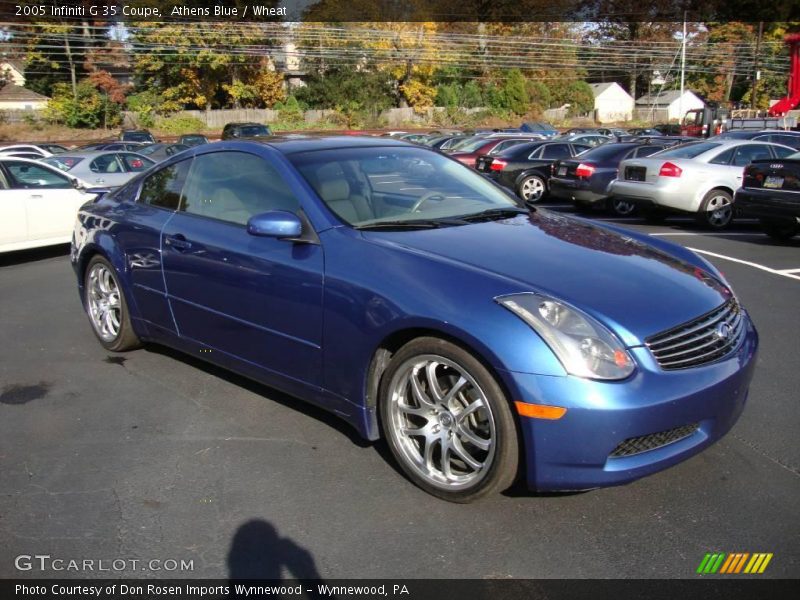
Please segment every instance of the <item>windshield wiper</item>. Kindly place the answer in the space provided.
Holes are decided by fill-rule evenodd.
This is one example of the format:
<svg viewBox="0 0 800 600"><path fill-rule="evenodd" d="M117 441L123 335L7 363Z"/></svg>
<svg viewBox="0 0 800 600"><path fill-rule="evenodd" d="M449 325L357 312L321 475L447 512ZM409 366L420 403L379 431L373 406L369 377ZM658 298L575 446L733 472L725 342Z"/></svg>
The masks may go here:
<svg viewBox="0 0 800 600"><path fill-rule="evenodd" d="M461 219L418 219L414 220L397 220L383 221L354 226L355 229L360 230L395 229L430 229L451 226L466 225L468 221Z"/></svg>
<svg viewBox="0 0 800 600"><path fill-rule="evenodd" d="M519 207L505 207L501 208L495 208L489 209L476 213L460 217L462 221L472 222L484 220L488 220L514 217L523 214L529 214L530 211Z"/></svg>

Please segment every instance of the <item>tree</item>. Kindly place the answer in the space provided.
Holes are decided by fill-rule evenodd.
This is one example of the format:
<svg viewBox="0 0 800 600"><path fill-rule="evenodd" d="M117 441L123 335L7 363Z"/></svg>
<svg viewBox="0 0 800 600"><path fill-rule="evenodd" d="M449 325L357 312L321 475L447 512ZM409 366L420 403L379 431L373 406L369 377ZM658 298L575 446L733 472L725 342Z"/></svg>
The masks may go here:
<svg viewBox="0 0 800 600"><path fill-rule="evenodd" d="M531 105L537 108L541 111L550 108L552 98L551 91L545 83L541 81L535 81L529 80L527 83L527 90Z"/></svg>
<svg viewBox="0 0 800 600"><path fill-rule="evenodd" d="M471 108L482 107L484 103L483 95L479 86L475 81L469 81L464 86L462 92L461 105L467 108Z"/></svg>
<svg viewBox="0 0 800 600"><path fill-rule="evenodd" d="M437 87L436 102L436 106L449 107L456 107L460 104L459 91L457 84L441 84Z"/></svg>
<svg viewBox="0 0 800 600"><path fill-rule="evenodd" d="M511 69L508 73L504 88L504 97L505 107L518 115L523 115L528 112L530 106L530 101L526 86L526 80L519 69Z"/></svg>
<svg viewBox="0 0 800 600"><path fill-rule="evenodd" d="M70 83L58 83L53 86L52 98L48 103L45 113L46 118L51 121L75 128L89 128L108 127L118 125L121 120L120 105L110 100L107 94L101 93L89 79L78 82L74 94Z"/></svg>

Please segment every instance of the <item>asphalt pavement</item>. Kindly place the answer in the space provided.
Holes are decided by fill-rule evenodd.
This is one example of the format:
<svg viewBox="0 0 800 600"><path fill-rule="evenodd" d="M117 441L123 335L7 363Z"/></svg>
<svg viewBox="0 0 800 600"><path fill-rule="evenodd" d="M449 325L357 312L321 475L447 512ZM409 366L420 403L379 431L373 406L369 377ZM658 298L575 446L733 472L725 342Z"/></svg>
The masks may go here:
<svg viewBox="0 0 800 600"><path fill-rule="evenodd" d="M760 234L753 223L738 225L728 234L710 234L681 219L653 227L631 217L616 222L696 249L723 271L756 323L763 341L746 411L729 435L705 452L669 470L625 486L575 494L535 495L520 487L470 505L447 504L424 493L403 478L383 443L366 444L344 422L304 403L176 352L154 346L124 354L107 353L95 339L80 305L65 246L0 256L0 577L109 576L98 571L18 570L20 556L46 555L61 560L124 560L113 576L156 577L209 577L250 576L346 578L457 578L692 577L706 552L767 552L775 554L763 577L800 577L800 461L798 393L800 389L800 318L800 240L779 246ZM570 213L565 204L553 208Z"/></svg>

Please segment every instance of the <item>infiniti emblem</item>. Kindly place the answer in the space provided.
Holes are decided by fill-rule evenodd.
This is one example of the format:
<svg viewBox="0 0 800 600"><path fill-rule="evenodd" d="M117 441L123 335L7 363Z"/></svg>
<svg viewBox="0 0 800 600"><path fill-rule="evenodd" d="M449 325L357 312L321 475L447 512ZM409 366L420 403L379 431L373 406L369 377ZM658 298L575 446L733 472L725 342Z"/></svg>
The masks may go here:
<svg viewBox="0 0 800 600"><path fill-rule="evenodd" d="M723 322L718 325L715 329L714 334L719 340L727 340L732 332L732 328L727 322Z"/></svg>

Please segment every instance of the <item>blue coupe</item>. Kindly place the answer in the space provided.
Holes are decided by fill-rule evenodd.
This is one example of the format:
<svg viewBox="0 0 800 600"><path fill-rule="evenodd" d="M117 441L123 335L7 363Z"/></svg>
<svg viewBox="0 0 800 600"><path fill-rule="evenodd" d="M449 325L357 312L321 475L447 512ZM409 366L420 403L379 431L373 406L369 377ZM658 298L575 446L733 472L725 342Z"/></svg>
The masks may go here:
<svg viewBox="0 0 800 600"><path fill-rule="evenodd" d="M628 482L678 463L712 444L730 429L743 410L755 362L758 333L722 275L706 261L682 247L627 230L525 207L511 194L465 166L430 149L387 138L356 138L347 136L236 141L202 145L172 157L80 209L70 254L83 304L100 343L111 351L127 351L146 341L171 346L328 409L351 424L369 441L384 437L407 477L429 493L463 503L510 486L519 474L536 490L581 490Z"/></svg>

